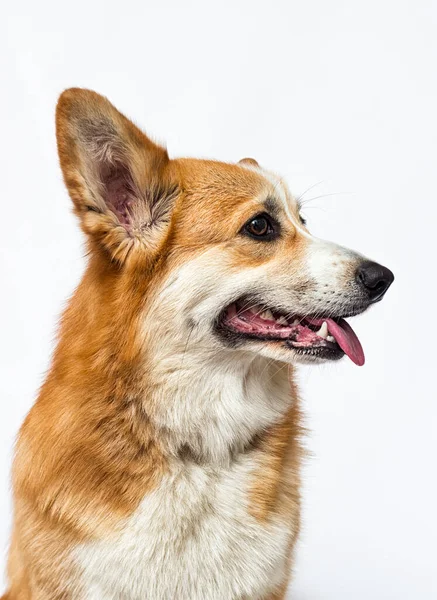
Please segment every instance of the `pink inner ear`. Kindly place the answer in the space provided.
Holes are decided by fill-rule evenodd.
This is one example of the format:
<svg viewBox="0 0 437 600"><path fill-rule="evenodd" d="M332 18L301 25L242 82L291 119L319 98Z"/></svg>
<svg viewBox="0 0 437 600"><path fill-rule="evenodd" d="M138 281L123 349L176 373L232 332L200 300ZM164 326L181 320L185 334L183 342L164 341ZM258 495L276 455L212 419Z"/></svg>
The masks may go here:
<svg viewBox="0 0 437 600"><path fill-rule="evenodd" d="M106 190L105 199L108 206L117 216L121 224L126 225L131 225L132 217L130 208L134 201L131 189L128 182L128 173L122 168L118 168L108 173L106 177L103 177Z"/></svg>

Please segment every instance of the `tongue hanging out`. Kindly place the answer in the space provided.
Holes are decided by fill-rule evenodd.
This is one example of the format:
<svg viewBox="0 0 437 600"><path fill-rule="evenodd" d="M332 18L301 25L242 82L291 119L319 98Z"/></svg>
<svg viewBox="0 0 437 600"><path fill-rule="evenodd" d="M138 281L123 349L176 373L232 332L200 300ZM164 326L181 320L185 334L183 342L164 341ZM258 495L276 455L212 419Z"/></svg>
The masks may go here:
<svg viewBox="0 0 437 600"><path fill-rule="evenodd" d="M293 347L298 348L302 351L320 348L340 348L357 366L362 366L365 360L363 350L358 338L348 323L343 319L334 320L329 318L321 319L306 317L295 317L288 319L282 315L276 316L269 310L264 310L258 306L247 307L231 304L225 314L225 324L234 330L255 338L268 340L286 340Z"/></svg>
<svg viewBox="0 0 437 600"><path fill-rule="evenodd" d="M356 365L360 366L364 365L365 358L362 346L356 334L346 320L341 318L336 321L332 319L315 319L307 318L306 321L312 325L321 326L325 322L326 322L329 334L332 336L343 351Z"/></svg>

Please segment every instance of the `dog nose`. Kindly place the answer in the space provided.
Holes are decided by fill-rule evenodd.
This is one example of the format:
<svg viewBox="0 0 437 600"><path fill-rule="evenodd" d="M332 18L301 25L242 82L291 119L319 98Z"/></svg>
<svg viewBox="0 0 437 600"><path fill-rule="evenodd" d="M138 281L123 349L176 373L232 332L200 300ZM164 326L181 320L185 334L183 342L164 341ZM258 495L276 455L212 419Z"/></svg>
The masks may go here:
<svg viewBox="0 0 437 600"><path fill-rule="evenodd" d="M370 261L365 261L358 267L356 275L358 281L366 290L372 303L376 302L382 298L394 280L394 275L389 269L377 263Z"/></svg>

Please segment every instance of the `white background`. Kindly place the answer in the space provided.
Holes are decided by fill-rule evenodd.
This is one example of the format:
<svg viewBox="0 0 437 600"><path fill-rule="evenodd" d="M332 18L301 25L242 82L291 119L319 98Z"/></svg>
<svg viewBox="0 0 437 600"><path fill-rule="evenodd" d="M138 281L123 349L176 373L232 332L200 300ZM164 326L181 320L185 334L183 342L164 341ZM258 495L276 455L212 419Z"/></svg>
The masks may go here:
<svg viewBox="0 0 437 600"><path fill-rule="evenodd" d="M48 365L58 315L84 270L83 245L57 165L53 117L57 95L68 86L90 87L104 94L156 138L166 142L171 155L189 155L233 161L252 155L263 165L284 174L296 195L318 182L304 197L315 198L304 211L314 233L354 248L392 268L397 278L384 301L353 322L366 350L367 362L361 370L346 359L339 364L302 369L300 377L309 430L307 444L312 454L305 468L303 527L291 597L297 600L437 599L436 548L436 370L434 354L437 347L435 264L436 226L437 75L437 4L423 0L216 2L129 0L122 2L50 2L46 0L4 4L0 21L1 108L1 270L0 547L6 549L10 521L9 476L12 442L22 420L32 403Z"/></svg>

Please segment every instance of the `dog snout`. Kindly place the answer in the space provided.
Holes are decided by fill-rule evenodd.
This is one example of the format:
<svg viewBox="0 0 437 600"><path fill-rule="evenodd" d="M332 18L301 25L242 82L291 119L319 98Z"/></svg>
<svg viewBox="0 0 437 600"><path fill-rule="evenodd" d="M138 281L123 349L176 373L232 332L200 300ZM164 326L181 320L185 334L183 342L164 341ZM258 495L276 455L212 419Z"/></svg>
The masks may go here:
<svg viewBox="0 0 437 600"><path fill-rule="evenodd" d="M369 298L372 303L376 302L382 299L388 289L394 280L394 275L389 269L373 261L364 261L359 266L356 272L356 278L358 282L365 290Z"/></svg>

